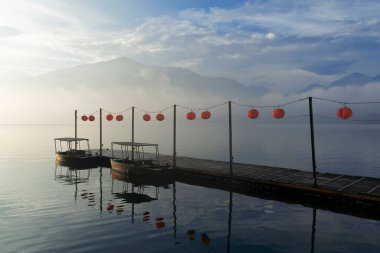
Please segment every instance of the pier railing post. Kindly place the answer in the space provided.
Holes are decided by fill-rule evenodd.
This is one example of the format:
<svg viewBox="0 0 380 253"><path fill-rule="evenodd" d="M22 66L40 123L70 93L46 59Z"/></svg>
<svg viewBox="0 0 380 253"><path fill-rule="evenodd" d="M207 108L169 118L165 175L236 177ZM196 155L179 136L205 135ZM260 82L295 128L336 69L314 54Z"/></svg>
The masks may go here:
<svg viewBox="0 0 380 253"><path fill-rule="evenodd" d="M99 146L100 145L99 147L100 151L99 150L100 154L100 157L102 157L102 145L103 147L102 140L102 108L100 108L99 113L99 122L100 126L99 124L100 130L100 142Z"/></svg>
<svg viewBox="0 0 380 253"><path fill-rule="evenodd" d="M77 137L77 110L75 110L75 140ZM78 144L76 140L75 141L75 150L77 150L77 146Z"/></svg>
<svg viewBox="0 0 380 253"><path fill-rule="evenodd" d="M229 153L230 171L230 179L232 178L233 174L233 161L232 144L232 110L231 101L228 102L229 114Z"/></svg>
<svg viewBox="0 0 380 253"><path fill-rule="evenodd" d="M312 158L313 174L314 186L317 187L317 177L316 170L317 168L316 163L315 150L314 131L313 112L313 110L312 97L309 97L309 110L310 128L311 144Z"/></svg>
<svg viewBox="0 0 380 253"><path fill-rule="evenodd" d="M132 107L132 134L131 138L132 142L132 151L131 149L132 155L131 153L132 157L132 160L134 160L134 144L133 146L134 142L134 117L135 107Z"/></svg>
<svg viewBox="0 0 380 253"><path fill-rule="evenodd" d="M174 104L173 111L173 168L175 168L176 164L176 106L177 108L176 104Z"/></svg>

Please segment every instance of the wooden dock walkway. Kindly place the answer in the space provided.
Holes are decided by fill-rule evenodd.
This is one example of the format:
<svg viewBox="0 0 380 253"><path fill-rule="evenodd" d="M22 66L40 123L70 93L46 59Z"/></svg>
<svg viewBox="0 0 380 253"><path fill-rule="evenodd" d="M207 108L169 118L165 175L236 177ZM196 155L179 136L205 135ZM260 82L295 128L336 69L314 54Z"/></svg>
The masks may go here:
<svg viewBox="0 0 380 253"><path fill-rule="evenodd" d="M233 175L230 179L229 162L217 161L185 157L177 157L175 171L176 181L208 187L234 191L244 194L256 196L264 196L279 200L283 200L306 205L313 204L346 213L361 213L372 218L380 219L380 178L366 177L348 175L323 172L317 173L317 178L318 186L315 188L312 172L293 169L238 163L233 163ZM162 163L172 164L172 156L161 156L160 158ZM104 151L105 157L110 155L108 151Z"/></svg>

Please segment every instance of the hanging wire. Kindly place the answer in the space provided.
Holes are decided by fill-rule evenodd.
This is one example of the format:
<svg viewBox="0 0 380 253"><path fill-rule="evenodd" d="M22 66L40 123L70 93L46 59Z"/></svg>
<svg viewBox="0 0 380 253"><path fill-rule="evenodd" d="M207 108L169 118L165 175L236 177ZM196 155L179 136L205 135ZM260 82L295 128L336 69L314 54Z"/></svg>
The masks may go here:
<svg viewBox="0 0 380 253"><path fill-rule="evenodd" d="M118 112L112 112L105 109L102 110L106 113L104 114L121 114L132 109L132 107L130 107L122 111Z"/></svg>
<svg viewBox="0 0 380 253"><path fill-rule="evenodd" d="M304 97L306 98L303 98L287 102L282 104L274 105L260 105L246 104L233 101L230 102L232 103L239 106L253 108L271 108L284 107L291 104L300 102L308 99L308 97ZM361 105L364 104L380 104L380 102L376 101L360 102L348 102L340 101L332 99L316 97L313 97L314 99L319 100L342 104L344 105L349 104ZM180 105L177 105L177 107L188 110L196 112L202 111L206 110L206 111L229 103L229 101L228 101L221 103L207 107L196 108L192 108ZM160 113L170 109L174 107L174 104L163 109L156 111L149 111L142 109L138 109L136 106L135 108L142 112L151 114ZM119 112L112 112L105 109L103 109L104 112L108 114L121 114L132 109L132 107L130 107L126 109ZM99 110L99 109L94 112L82 114L85 115L91 115L95 114L100 111Z"/></svg>
<svg viewBox="0 0 380 253"><path fill-rule="evenodd" d="M174 107L174 105L170 105L172 106L169 106L163 109L156 111L149 111L142 109L140 109L136 107L134 108L137 109L142 112L149 114L154 114L163 112L170 109Z"/></svg>
<svg viewBox="0 0 380 253"><path fill-rule="evenodd" d="M234 104L240 106L254 108L273 108L282 107L295 103L303 101L309 98L306 98L308 97L304 98L288 102L283 104L273 105L258 105L246 104L235 102L233 101Z"/></svg>
<svg viewBox="0 0 380 253"><path fill-rule="evenodd" d="M207 111L214 108L227 104L230 101L226 101L226 102L221 103L207 107L195 108L191 108L179 105L177 105L178 107L188 110L196 112L203 111Z"/></svg>
<svg viewBox="0 0 380 253"><path fill-rule="evenodd" d="M349 104L354 104L358 105L363 104L380 104L380 102L375 101L363 102L347 102L341 101L330 99L315 97L312 98L319 100L326 101L327 101L335 103L344 104L342 105Z"/></svg>
<svg viewBox="0 0 380 253"><path fill-rule="evenodd" d="M93 115L97 113L98 111L99 113L99 109L91 113L81 113L79 114L86 115Z"/></svg>

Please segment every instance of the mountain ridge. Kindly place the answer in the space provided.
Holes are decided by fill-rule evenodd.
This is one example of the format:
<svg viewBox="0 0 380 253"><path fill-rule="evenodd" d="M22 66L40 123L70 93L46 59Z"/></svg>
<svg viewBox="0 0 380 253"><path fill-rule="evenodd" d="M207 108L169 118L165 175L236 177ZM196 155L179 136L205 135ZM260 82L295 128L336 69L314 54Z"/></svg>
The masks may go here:
<svg viewBox="0 0 380 253"><path fill-rule="evenodd" d="M297 92L299 94L310 92L314 90L319 89L327 90L331 88L340 87L360 87L372 82L379 82L380 80L380 74L376 76L371 76L362 74L362 73L355 72L336 80L325 86L324 85L316 84L311 84L302 89Z"/></svg>
<svg viewBox="0 0 380 253"><path fill-rule="evenodd" d="M123 57L105 61L75 66L50 72L34 77L15 78L16 81L20 81L30 88L30 85L58 87L75 90L82 87L87 87L99 89L107 87L112 87L143 88L151 91L171 86L172 90L181 89L184 93L189 92L214 96L250 98L267 94L271 91L264 85L257 85L247 86L234 79L226 77L220 77L204 76L186 68L176 67L149 66L134 60L127 57ZM300 94L310 93L315 90L326 90L339 87L359 87L372 82L380 82L380 74L375 76L370 76L355 72L334 81L327 85L322 85L318 83L313 83L305 86L295 93ZM13 79L2 81L7 85ZM172 92L169 88L168 92Z"/></svg>

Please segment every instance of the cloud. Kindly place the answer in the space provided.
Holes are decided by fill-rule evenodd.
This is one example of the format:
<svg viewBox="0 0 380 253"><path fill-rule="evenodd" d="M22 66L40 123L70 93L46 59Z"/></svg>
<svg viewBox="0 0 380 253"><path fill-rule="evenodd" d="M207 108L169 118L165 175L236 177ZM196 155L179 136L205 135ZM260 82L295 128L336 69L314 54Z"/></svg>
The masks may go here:
<svg viewBox="0 0 380 253"><path fill-rule="evenodd" d="M265 36L266 39L270 40L274 40L276 37L277 36L273 33L267 33Z"/></svg>
<svg viewBox="0 0 380 253"><path fill-rule="evenodd" d="M380 5L377 1L283 1L249 1L226 7L186 9L157 16L146 15L132 21L126 19L120 10L110 7L103 11L104 5L92 4L88 6L79 2L55 2L27 1L7 2L6 7L0 10L0 25L14 29L12 36L3 38L0 42L1 54L0 69L7 67L16 70L25 70L34 74L67 67L125 56L129 56L146 64L187 67L204 75L232 77L248 85L263 84L283 85L282 90L298 84L333 80L336 76L358 71L374 75L379 73L380 51L378 46L380 22L378 16ZM127 8L125 4L116 7Z"/></svg>
<svg viewBox="0 0 380 253"><path fill-rule="evenodd" d="M0 39L3 38L16 36L20 34L22 32L16 28L13 27L0 25Z"/></svg>

